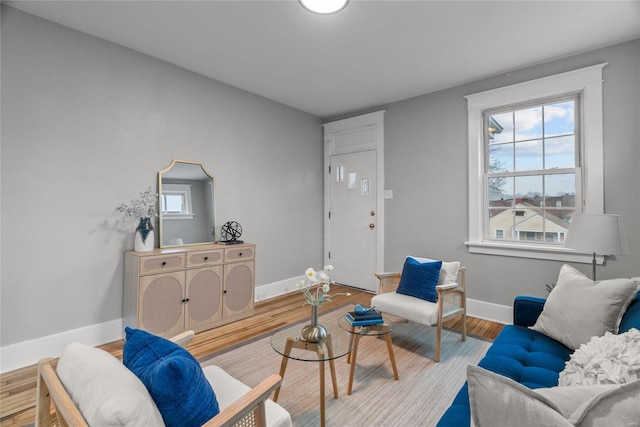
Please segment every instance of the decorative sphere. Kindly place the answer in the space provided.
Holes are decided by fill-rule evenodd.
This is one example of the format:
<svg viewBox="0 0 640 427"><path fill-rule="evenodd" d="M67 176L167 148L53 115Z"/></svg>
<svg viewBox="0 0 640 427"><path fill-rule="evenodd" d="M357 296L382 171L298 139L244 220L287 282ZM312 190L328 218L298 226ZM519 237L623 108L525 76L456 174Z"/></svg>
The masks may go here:
<svg viewBox="0 0 640 427"><path fill-rule="evenodd" d="M229 221L222 226L221 231L221 237L226 241L233 241L238 239L242 234L242 226L238 222L234 221Z"/></svg>

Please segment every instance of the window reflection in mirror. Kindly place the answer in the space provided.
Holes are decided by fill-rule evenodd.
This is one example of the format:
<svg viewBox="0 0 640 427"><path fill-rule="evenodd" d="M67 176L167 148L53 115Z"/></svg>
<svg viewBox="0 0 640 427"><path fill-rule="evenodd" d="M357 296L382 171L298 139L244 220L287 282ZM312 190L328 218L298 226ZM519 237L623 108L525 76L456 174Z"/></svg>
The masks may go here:
<svg viewBox="0 0 640 427"><path fill-rule="evenodd" d="M161 248L186 245L208 244L214 241L213 231L215 226L214 215L214 183L213 178L204 168L202 164L193 162L174 160L167 168L159 172L160 226L160 244Z"/></svg>

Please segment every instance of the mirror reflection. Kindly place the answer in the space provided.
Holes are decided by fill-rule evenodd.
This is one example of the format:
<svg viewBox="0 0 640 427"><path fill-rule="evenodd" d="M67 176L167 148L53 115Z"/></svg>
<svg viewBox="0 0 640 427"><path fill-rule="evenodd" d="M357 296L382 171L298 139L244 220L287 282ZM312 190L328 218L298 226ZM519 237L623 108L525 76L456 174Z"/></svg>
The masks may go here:
<svg viewBox="0 0 640 427"><path fill-rule="evenodd" d="M169 166L158 173L158 188L160 211L159 235L161 248L212 243L214 239L213 231L215 226L214 209L214 182L213 178L200 163L178 160L173 160Z"/></svg>

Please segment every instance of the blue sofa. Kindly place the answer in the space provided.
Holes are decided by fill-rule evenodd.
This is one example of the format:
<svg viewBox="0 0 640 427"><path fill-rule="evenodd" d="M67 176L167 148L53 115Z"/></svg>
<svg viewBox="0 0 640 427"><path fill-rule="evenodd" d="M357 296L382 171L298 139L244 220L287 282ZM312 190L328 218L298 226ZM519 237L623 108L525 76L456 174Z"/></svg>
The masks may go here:
<svg viewBox="0 0 640 427"><path fill-rule="evenodd" d="M534 325L543 308L545 299L536 297L520 296L514 300L514 324L505 326L478 365L483 368L503 375L530 388L554 387L558 384L559 373L563 370L573 351L556 341L527 327ZM451 405L438 422L437 427L470 426L470 408L467 382L465 383L453 401ZM625 332L633 328L640 329L640 293L639 291L625 313L620 324L619 333Z"/></svg>

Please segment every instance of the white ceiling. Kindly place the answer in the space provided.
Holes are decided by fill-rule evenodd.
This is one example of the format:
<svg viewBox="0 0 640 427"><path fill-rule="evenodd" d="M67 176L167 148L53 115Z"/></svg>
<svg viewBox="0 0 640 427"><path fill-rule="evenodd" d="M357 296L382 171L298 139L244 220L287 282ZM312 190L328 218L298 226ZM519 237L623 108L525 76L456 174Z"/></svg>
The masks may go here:
<svg viewBox="0 0 640 427"><path fill-rule="evenodd" d="M398 1L354 0L339 14L322 16L309 13L294 0L272 1L17 1L4 3L44 18L137 50L225 83L322 117L338 115L436 91L504 72L640 37L640 1L485 1Z"/></svg>

